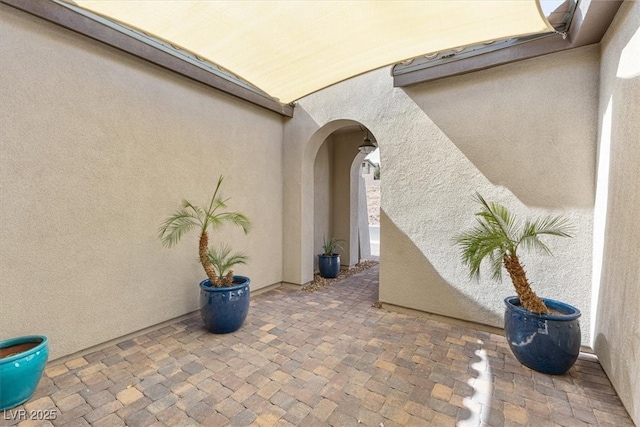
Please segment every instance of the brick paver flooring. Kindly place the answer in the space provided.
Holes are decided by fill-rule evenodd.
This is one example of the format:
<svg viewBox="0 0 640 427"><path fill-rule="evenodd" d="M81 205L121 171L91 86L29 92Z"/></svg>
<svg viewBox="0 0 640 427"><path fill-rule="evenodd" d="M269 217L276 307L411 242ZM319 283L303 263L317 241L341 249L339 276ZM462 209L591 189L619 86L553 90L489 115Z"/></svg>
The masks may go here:
<svg viewBox="0 0 640 427"><path fill-rule="evenodd" d="M54 415L56 419L20 421L17 425L93 426L293 426L474 426L575 426L592 425L621 427L633 425L597 361L581 358L567 374L560 376L541 375L521 366L512 356L503 336L459 325L396 313L371 306L377 299L377 271L376 267L314 292L282 288L253 296L248 320L237 333L216 336L205 331L197 314L175 323L63 363L49 365L34 397L26 404L3 414L6 419L24 414ZM4 426L13 422L0 419Z"/></svg>

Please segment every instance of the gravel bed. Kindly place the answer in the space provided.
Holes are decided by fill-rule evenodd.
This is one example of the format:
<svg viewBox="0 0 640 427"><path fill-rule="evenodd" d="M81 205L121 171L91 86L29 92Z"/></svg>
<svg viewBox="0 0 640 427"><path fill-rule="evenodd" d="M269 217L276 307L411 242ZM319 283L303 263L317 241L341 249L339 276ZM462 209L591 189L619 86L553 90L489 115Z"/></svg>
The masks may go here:
<svg viewBox="0 0 640 427"><path fill-rule="evenodd" d="M331 285L346 278L370 268L378 264L378 261L364 260L357 264L352 268L341 270L337 278L330 279L321 277L319 274L315 274L313 282L303 286L302 291L312 292Z"/></svg>

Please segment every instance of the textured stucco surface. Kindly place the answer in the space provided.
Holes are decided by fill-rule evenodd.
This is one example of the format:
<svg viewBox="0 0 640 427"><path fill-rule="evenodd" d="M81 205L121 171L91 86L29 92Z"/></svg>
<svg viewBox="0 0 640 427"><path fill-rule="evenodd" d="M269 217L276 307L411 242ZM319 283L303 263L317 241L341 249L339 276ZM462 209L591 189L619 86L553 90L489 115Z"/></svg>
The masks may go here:
<svg viewBox="0 0 640 427"><path fill-rule="evenodd" d="M604 237L604 249L601 255L602 263L602 273L599 287L594 342L594 347L600 361L635 423L640 426L640 225L638 221L638 212L640 205L640 81L640 2L624 2L601 44L602 49L599 122L600 126L599 149L598 203L603 205L595 208L605 216L599 220L596 232Z"/></svg>
<svg viewBox="0 0 640 427"><path fill-rule="evenodd" d="M0 129L0 292L3 304L0 338L35 333L49 335L53 359L198 309L198 283L205 275L197 261L197 233L187 235L176 249L163 248L157 238L157 230L163 219L178 208L182 198L201 203L207 202L220 173L226 176L223 189L231 208L251 217L255 227L247 237L239 230L227 229L220 237L236 240L233 248L248 252L250 263L235 270L251 277L253 290L282 281L282 117L252 106L9 7L0 4Z"/></svg>
<svg viewBox="0 0 640 427"><path fill-rule="evenodd" d="M595 123L599 68L599 46L593 45L562 53L471 74L408 87L406 91L444 133L493 184L506 187L528 206L562 209L568 207L592 209L594 199L594 165L597 128Z"/></svg>
<svg viewBox="0 0 640 427"><path fill-rule="evenodd" d="M333 202L332 191L333 169L333 138L329 137L326 142L319 148L314 164L314 214L313 218L314 222L314 254L319 254L323 252L323 238L330 238L332 234L332 222ZM317 270L317 257L314 257L314 271Z"/></svg>
<svg viewBox="0 0 640 427"><path fill-rule="evenodd" d="M332 193L334 198L333 223L333 234L336 238L342 239L341 266L352 266L358 262L358 234L357 219L358 211L357 186L358 182L352 174L354 159L361 156L357 148L361 143L357 133L346 133L335 136L334 165L334 175L332 183Z"/></svg>
<svg viewBox="0 0 640 427"><path fill-rule="evenodd" d="M388 69L379 70L342 83L300 100L293 120L285 124L285 159L285 181L297 182L302 196L296 200L305 216L309 214L305 206L312 205L304 196L312 181L304 171L313 159L310 149L295 148L295 144L316 145L319 137L344 120L355 120L370 129L380 146L384 175L381 181L383 219L381 229L380 297L383 302L497 326L501 325L504 297L514 293L508 280L500 284L483 277L479 284L469 279L451 239L463 228L473 224L476 208L472 196L477 189L488 199L504 203L520 215L566 214L574 223L578 231L574 239L548 241L556 256L552 258L526 257L525 263L538 293L546 297L564 300L579 307L583 313L583 338L589 344L592 211L587 202L593 199L593 186L595 157L597 96L591 88L585 96L582 89L597 84L597 55L587 51L575 65L573 53L559 54L528 61L525 65L517 64L451 79L436 85L466 86L465 99L433 98L443 108L452 108L447 102L467 102L482 110L486 97L493 96L507 104L523 90L527 90L529 106L518 122L512 119L512 112L493 108L469 124L459 117L467 132L481 131L484 138L504 150L502 162L523 161L522 156L511 153L511 142L484 131L485 122L496 114L505 116L504 131L520 135L519 145L538 144L540 139L538 122L546 123L547 132L555 135L554 142L576 152L572 159L567 156L573 186L565 183L566 171L557 174L552 152L539 153L540 157L528 156L529 167L547 175L541 189L528 177L516 176L509 182L493 183L429 116L421 102L431 98L432 84L424 84L407 91L392 87ZM541 71L566 83L565 74L573 75L573 84L559 87L560 95L578 99L582 104L569 112L549 108L546 94L537 76ZM563 192L575 194L574 199L565 202L561 196L552 196L553 206L547 207L549 198L526 205L507 186L536 188L535 194L544 194L544 188L555 185L569 185ZM302 253L298 281L305 282L307 268L304 263L307 244L303 230L285 246L285 251ZM514 81L497 96L494 92L499 78L507 75ZM474 88L474 78L494 82ZM285 202L296 199L285 189ZM297 214L292 210L286 214L292 218ZM491 167L499 171L500 162ZM289 258L285 254L285 270Z"/></svg>
<svg viewBox="0 0 640 427"><path fill-rule="evenodd" d="M398 165L414 165L409 159L423 158L423 170L413 169L415 183L423 188L405 203L431 205L420 221L410 221L417 239L412 239L456 292L462 289L462 294L480 303L480 307L501 307L498 299L514 293L507 276L501 286L488 282L470 282L452 274L456 267L447 265L459 260L442 233L442 207L450 216L448 235L455 235L458 228L471 226L476 208L465 202L476 189L487 198L496 198L522 216L538 216L548 214L562 214L571 218L576 228L574 239L546 239L556 257L543 257L536 254L520 253L535 291L541 296L563 300L581 309L584 344L589 346L592 212L593 205L598 73L598 47L587 47L411 87L405 90L444 135L434 131L427 139L445 138L448 143L438 143L437 152L443 152L447 146L452 153L447 162L434 161L434 149L411 145ZM460 312L454 301L443 306L439 297L428 303L428 310L443 314ZM455 175L466 167L483 176L466 183ZM494 320L499 312L488 318L480 309L476 314L472 308L473 320L500 326ZM433 196L442 192L448 200L433 200ZM496 190L510 192L508 197L495 194ZM431 247L434 241L439 241L439 249ZM443 179L446 175L451 182L459 182L453 185Z"/></svg>

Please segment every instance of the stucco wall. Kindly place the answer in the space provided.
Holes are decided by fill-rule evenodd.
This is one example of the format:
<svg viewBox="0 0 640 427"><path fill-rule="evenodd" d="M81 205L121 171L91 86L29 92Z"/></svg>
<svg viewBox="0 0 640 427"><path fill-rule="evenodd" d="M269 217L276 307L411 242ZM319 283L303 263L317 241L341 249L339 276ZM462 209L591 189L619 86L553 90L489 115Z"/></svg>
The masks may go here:
<svg viewBox="0 0 640 427"><path fill-rule="evenodd" d="M277 115L225 95L116 50L0 4L0 192L0 293L2 300L0 338L35 333L49 335L53 359L198 309L198 282L205 276L197 262L197 234L187 235L177 248L165 249L156 238L162 220L179 207L182 198L205 204L220 173L226 176L223 189L231 208L245 213L253 220L254 230L246 237L238 230L227 229L221 237L238 239L233 248L248 252L250 263L235 270L251 277L253 290L282 281L282 222L283 200L282 161L282 119Z"/></svg>
<svg viewBox="0 0 640 427"><path fill-rule="evenodd" d="M333 221L334 228L333 232L335 237L342 240L341 245L343 249L340 251L341 257L341 265L348 267L356 264L358 260L357 199L357 188L352 188L352 179L352 168L354 159L359 155L358 148L362 141L358 137L359 133L350 132L336 135L335 139L334 164L334 172L332 192L334 198Z"/></svg>
<svg viewBox="0 0 640 427"><path fill-rule="evenodd" d="M506 204L519 215L561 213L570 217L577 229L576 238L548 241L556 256L552 258L526 257L525 263L538 293L543 296L563 300L579 307L583 313L583 336L585 344L589 343L591 276L592 209L596 134L598 57L592 48L577 52L566 52L406 89L393 88L388 69L379 70L333 86L299 101L293 121L285 123L285 181L295 182L300 188L300 197L285 190L285 207L288 199L301 205L286 214L292 221L313 204L304 196L311 180L303 171L313 158L311 147L343 119L363 123L376 136L385 170L382 180L380 298L383 302L497 326L502 325L503 297L515 293L507 279L499 285L484 277L479 284L469 279L452 239L461 229L474 224L473 214L477 209L471 196L478 190L487 198ZM487 147L495 158L493 165L478 164L464 150L464 146L473 142ZM302 232L299 236L291 235L284 251L304 253L312 246ZM503 173L495 183L489 171L512 170L511 161L527 172L519 174ZM472 121L454 111L462 102L475 106ZM552 106L551 97L569 98L577 104L569 109ZM441 108L450 112L434 121L428 111ZM307 268L301 259L299 277L293 279L304 281ZM452 132L449 124L457 122L463 133ZM514 140L505 136L517 137L518 150L514 153ZM493 133L487 123L500 123ZM287 267L289 255L285 255L285 271L295 271ZM486 109L487 98L497 105ZM465 135L479 135L475 140L465 139ZM543 143L546 149L529 148ZM550 82L556 93L548 94ZM438 91L453 92L451 98ZM560 162L556 154L566 152ZM549 196L544 189L554 189Z"/></svg>
<svg viewBox="0 0 640 427"><path fill-rule="evenodd" d="M635 423L640 425L640 225L637 220L640 206L640 90L640 2L624 2L601 44L602 54L600 85L598 199L595 236L597 240L603 239L605 249L600 253L596 252L594 264L602 260L602 272L599 284L599 299L594 337L594 347L600 361Z"/></svg>
<svg viewBox="0 0 640 427"><path fill-rule="evenodd" d="M593 123L597 107L599 47L594 45L558 54L466 75L408 87L406 91L416 103L479 170L494 184L506 187L527 206L560 209L567 207L592 209L594 201L594 170L596 127Z"/></svg>
<svg viewBox="0 0 640 427"><path fill-rule="evenodd" d="M582 309L583 345L590 346L589 335L591 295L591 251L592 215L594 199L594 176L599 49L596 45L582 48L465 75L412 86L405 91L453 144L472 164L489 182L472 184L477 188L449 194L450 199L468 198L475 189L484 194L494 188L508 190L516 199L504 203L525 215L565 214L571 217L576 229L576 237L572 239L546 239L556 257L546 257L520 252L534 290L541 296L562 300ZM499 312L493 307L503 308L498 299L515 293L507 276L502 286L466 282L460 295L454 293L441 281L431 280L422 302L427 311L464 318L467 309L477 313L474 320L500 326ZM433 204L428 215L428 229L419 230L419 223L415 222L413 234L426 240L422 242L412 239L424 253L434 253L427 259L432 263L450 255L453 262L459 262L455 252L451 252L443 239L439 239L444 248L434 249L427 242L440 233L437 229L442 219L438 214L439 205ZM413 181L424 188L413 196L429 204L430 193L447 185L438 174L429 152L421 148L411 152L411 156L422 156L427 173L414 168ZM457 304L457 299L479 301L482 308L493 311L493 315L483 318L486 314L466 303ZM474 209L466 211L466 219L460 218L459 226L471 226ZM493 296L483 296L488 285ZM443 267L436 267L441 276ZM442 300L451 302L443 307ZM407 299L397 305L406 305ZM449 263L443 259L439 265Z"/></svg>
<svg viewBox="0 0 640 427"><path fill-rule="evenodd" d="M314 260L314 270L317 270L317 254L323 253L323 239L332 237L333 232L332 221L333 201L332 192L333 170L333 138L329 137L325 143L319 148L314 164L314 213L313 217L314 223Z"/></svg>

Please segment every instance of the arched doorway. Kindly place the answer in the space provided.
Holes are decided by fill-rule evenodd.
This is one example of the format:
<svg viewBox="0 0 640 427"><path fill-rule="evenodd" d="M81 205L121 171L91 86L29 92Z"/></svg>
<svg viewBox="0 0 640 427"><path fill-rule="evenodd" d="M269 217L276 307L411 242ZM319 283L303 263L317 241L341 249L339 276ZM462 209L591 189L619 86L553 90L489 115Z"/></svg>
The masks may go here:
<svg viewBox="0 0 640 427"><path fill-rule="evenodd" d="M313 269L317 270L317 254L321 253L324 239L337 238L342 240L341 263L343 268L353 267L359 260L371 257L366 189L362 170L362 166L367 154L360 152L358 148L367 134L375 142L370 132L363 125L352 122L333 131L323 141L316 152L313 164Z"/></svg>

